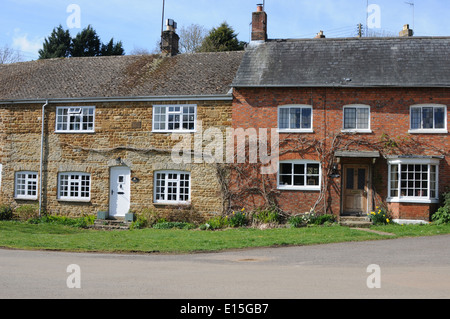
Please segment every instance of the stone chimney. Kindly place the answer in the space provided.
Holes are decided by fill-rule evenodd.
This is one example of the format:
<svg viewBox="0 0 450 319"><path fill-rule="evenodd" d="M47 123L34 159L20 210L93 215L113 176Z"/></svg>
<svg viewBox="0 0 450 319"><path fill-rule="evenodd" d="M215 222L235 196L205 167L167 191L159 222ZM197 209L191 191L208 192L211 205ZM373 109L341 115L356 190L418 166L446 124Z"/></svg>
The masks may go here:
<svg viewBox="0 0 450 319"><path fill-rule="evenodd" d="M167 21L166 19L166 30L162 32L161 41L161 52L163 55L170 56L174 56L178 54L179 52L179 42L180 38L179 37L176 33L177 23L173 20L172 19L168 19Z"/></svg>
<svg viewBox="0 0 450 319"><path fill-rule="evenodd" d="M414 33L413 30L409 28L409 24L408 24L404 25L404 26L402 31L400 31L399 36L402 37L409 37L413 36Z"/></svg>
<svg viewBox="0 0 450 319"><path fill-rule="evenodd" d="M321 31L314 37L317 38L325 38L324 32L322 31Z"/></svg>
<svg viewBox="0 0 450 319"><path fill-rule="evenodd" d="M266 41L268 37L267 36L267 16L266 12L265 12L262 4L258 4L257 7L257 11L252 13L252 33L251 40L254 41Z"/></svg>

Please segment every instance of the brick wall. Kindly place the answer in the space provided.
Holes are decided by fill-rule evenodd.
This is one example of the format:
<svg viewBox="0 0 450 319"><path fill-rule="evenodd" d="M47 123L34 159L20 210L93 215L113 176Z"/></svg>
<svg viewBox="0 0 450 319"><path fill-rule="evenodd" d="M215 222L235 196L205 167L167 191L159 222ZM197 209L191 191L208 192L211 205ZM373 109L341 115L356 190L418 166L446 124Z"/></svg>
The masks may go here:
<svg viewBox="0 0 450 319"><path fill-rule="evenodd" d="M339 148L356 151L378 151L383 155L442 155L446 158L440 162L439 175L439 191L443 192L450 187L450 134L409 134L410 106L417 104L442 104L447 106L447 119L450 118L450 89L441 88L341 88L234 88L235 99L233 103L233 128L277 128L277 107L282 105L297 104L313 105L313 133L302 133L280 134L281 155L279 160L304 158L320 160L321 156L316 147L308 147L320 143L322 150L330 151L337 135L341 136ZM370 106L371 133L342 133L343 121L343 105L360 104ZM272 190L277 193L277 199L281 208L291 213L302 213L312 207L319 196L319 192L289 191ZM378 201L385 200L387 195L387 162L380 157L371 168L374 187L371 199L373 206ZM318 207L335 214L340 215L341 178L330 180L326 195ZM401 216L416 216L416 212L407 213L413 205L402 205ZM395 205L390 205L395 214L400 214L399 208ZM425 210L432 210L434 205L426 205ZM331 158L327 158L324 166L330 165ZM276 175L266 177L276 181ZM424 205L417 205L419 211Z"/></svg>

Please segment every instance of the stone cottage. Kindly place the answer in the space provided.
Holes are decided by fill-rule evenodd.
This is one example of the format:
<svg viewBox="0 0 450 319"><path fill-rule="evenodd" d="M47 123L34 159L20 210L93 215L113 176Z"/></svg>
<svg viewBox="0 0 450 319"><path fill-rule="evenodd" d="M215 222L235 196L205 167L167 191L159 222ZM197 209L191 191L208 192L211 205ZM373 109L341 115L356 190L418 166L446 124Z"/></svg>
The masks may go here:
<svg viewBox="0 0 450 319"><path fill-rule="evenodd" d="M107 211L110 217L122 217L130 210L152 209L162 211L194 211L200 214L220 213L223 208L220 183L217 178L215 165L202 161L174 161L172 150L184 138L193 136L210 127L223 130L231 125L232 97L230 87L244 52L178 54L178 37L173 29L163 32L163 55L151 55L55 59L0 65L0 126L1 202L12 205L37 204L47 213L75 216Z"/></svg>

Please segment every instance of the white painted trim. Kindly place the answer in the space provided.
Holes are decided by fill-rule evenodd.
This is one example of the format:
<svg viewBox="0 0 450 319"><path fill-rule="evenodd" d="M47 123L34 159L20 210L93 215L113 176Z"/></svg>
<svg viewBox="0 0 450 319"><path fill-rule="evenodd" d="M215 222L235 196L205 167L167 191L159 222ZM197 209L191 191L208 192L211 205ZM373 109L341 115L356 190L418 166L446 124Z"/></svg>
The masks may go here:
<svg viewBox="0 0 450 319"><path fill-rule="evenodd" d="M152 110L152 133L175 133L179 134L188 133L196 133L197 131L197 104L172 104L168 105L153 105ZM190 130L182 129L175 130L177 129L171 130L167 129L168 125L168 116L169 114L167 109L170 107L194 107L194 129ZM166 129L162 130L158 130L154 129L155 125L155 108L158 107L165 107L166 111L165 115L166 117L164 122L165 124ZM183 117L183 113L181 110L180 121L180 126L181 128L183 124L182 115Z"/></svg>
<svg viewBox="0 0 450 319"><path fill-rule="evenodd" d="M413 134L444 134L448 133L447 122L448 121L447 116L447 106L443 104L438 104L430 103L428 104L419 104L411 105L410 107L409 128L408 133ZM421 128L417 129L413 129L411 128L412 110L415 108L421 108L426 107L440 108L444 107L444 121L445 127L441 129L425 129ZM433 111L433 126L435 125L434 110ZM423 124L423 123L422 124L421 122L421 127Z"/></svg>
<svg viewBox="0 0 450 319"><path fill-rule="evenodd" d="M58 172L57 179L58 177L57 190L57 201L78 202L90 202L91 198L92 184L92 177L90 173L80 172ZM69 177L75 175L85 176L89 176L89 197L82 197L78 196L76 197L66 196L62 196L60 195L61 177L63 175L68 175ZM69 180L69 188L68 193L70 193L70 177ZM81 189L81 179L79 180L80 182L79 186Z"/></svg>
<svg viewBox="0 0 450 319"><path fill-rule="evenodd" d="M429 224L429 222L421 220L402 219L401 219L395 219L391 220L395 223L400 224L407 224L405 225L414 224Z"/></svg>
<svg viewBox="0 0 450 319"><path fill-rule="evenodd" d="M282 105L278 106L277 111L277 132L280 133L313 133L314 123L314 111L313 106L305 104L288 104L286 105ZM289 109L294 108L305 109L307 108L311 110L311 128L305 129L299 128L301 129L295 129L287 128L289 129L280 128L280 110L285 108Z"/></svg>
<svg viewBox="0 0 450 319"><path fill-rule="evenodd" d="M38 199L39 189L39 181L38 183L39 177L39 173L34 171L16 171L14 175L14 199L23 200L36 200ZM26 174L25 181L25 191L27 194L28 190L28 186L27 181L29 180L28 176L30 174L36 175L36 179L30 179L30 180L34 180L36 183L36 195L31 196L31 195L24 194L26 195L18 195L17 192L18 191L17 186L17 182L18 174Z"/></svg>
<svg viewBox="0 0 450 319"><path fill-rule="evenodd" d="M321 190L322 180L322 166L320 162L319 161L309 160L285 160L283 161L279 161L278 165L285 164L304 164L305 166L305 171L307 168L306 164L318 164L319 166L319 175L318 173L319 181L319 185L313 185L315 186L309 185L300 186L286 185L280 185L280 169L278 169L277 174L277 189L279 190L283 190L306 191L319 191ZM305 172L305 183L307 177L306 170Z"/></svg>
<svg viewBox="0 0 450 319"><path fill-rule="evenodd" d="M154 204L165 205L190 205L191 203L192 181L192 177L191 172L187 171L177 170L159 170L155 171L154 170L153 199ZM157 174L166 174L167 179L167 174L177 174L177 198L179 198L180 192L179 194L180 188L179 190L180 184L179 175L182 174L189 175L189 201L182 201L156 200L157 177ZM167 199L167 180L165 178L164 194Z"/></svg>
<svg viewBox="0 0 450 319"><path fill-rule="evenodd" d="M389 197L385 200L389 203L408 203L427 204L436 204L440 202L439 199L429 199L422 197L408 197L402 196L404 197L394 198L389 198Z"/></svg>
<svg viewBox="0 0 450 319"><path fill-rule="evenodd" d="M436 196L439 196L439 159L433 158L397 158L393 159L388 159L388 196L386 201L392 203L413 203L430 204L439 203L439 198L431 198L431 182L432 181L428 180L428 197L408 196L401 196L401 169L399 166L398 187L398 197L391 197L391 165L428 165L428 177L430 180L431 172L431 166L433 165L437 166L436 169Z"/></svg>
<svg viewBox="0 0 450 319"><path fill-rule="evenodd" d="M58 110L62 109L66 109L75 108L72 106L58 106L57 108L56 106L55 119L55 130L54 132L58 134L84 134L95 133L95 122L96 118L95 117L96 111L96 107L94 106L76 106L77 108L81 108L82 110L87 109L93 109L93 129L91 130L81 130L83 129L77 130L72 130L68 129L64 130L58 130ZM82 127L83 123L80 123L80 127ZM67 122L68 127L70 123L71 122Z"/></svg>
<svg viewBox="0 0 450 319"><path fill-rule="evenodd" d="M371 126L371 109L370 105L360 104L347 104L349 105L344 105L342 109L342 128L341 132L350 133L372 133ZM352 129L345 129L344 124L345 126L345 108L367 109L368 109L368 128L366 129L358 129L360 128ZM355 124L358 125L358 123ZM357 116L356 119L357 121Z"/></svg>

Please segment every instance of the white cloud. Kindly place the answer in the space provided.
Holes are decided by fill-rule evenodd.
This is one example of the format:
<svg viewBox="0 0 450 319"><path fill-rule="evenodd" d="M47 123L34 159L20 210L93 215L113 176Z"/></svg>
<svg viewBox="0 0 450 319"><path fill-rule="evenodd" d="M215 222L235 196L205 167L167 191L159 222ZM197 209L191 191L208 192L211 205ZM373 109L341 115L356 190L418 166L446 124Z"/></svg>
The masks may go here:
<svg viewBox="0 0 450 319"><path fill-rule="evenodd" d="M26 58L38 58L38 52L42 47L44 38L35 37L31 39L28 38L28 34L26 32L25 34L21 33L20 29L15 29L13 39L13 48L19 51Z"/></svg>

